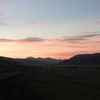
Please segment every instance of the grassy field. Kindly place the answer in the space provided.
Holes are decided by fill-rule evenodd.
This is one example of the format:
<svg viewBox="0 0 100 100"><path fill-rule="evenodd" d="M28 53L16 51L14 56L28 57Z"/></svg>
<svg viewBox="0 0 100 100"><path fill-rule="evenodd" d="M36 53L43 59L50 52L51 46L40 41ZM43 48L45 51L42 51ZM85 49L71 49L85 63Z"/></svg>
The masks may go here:
<svg viewBox="0 0 100 100"><path fill-rule="evenodd" d="M33 70L33 69L29 71L24 71L21 73L8 79L4 80L5 81L0 80L0 100L8 100L8 98L11 100L100 100L100 70L94 69L94 67L90 68L90 67L85 68L82 66L83 67L79 67L76 69L69 69L60 67L58 68L41 68L36 71ZM83 80L78 80L81 79ZM80 79L77 79L78 78Z"/></svg>
<svg viewBox="0 0 100 100"><path fill-rule="evenodd" d="M82 67L80 66L79 68L75 69L60 68L56 68L44 69L39 70L39 72L37 73L44 74L54 76L63 76L74 77L82 79L88 81L90 81L93 82L91 81L96 82L100 82L100 70L94 69L93 65L92 68L90 66L86 68L83 68L83 65Z"/></svg>

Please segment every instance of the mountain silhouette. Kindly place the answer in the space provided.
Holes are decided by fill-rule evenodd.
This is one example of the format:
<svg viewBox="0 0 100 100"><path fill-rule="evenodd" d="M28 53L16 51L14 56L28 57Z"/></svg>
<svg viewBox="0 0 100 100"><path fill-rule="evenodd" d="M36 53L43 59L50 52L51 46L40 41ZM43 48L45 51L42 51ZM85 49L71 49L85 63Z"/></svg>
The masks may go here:
<svg viewBox="0 0 100 100"><path fill-rule="evenodd" d="M47 58L43 58L39 57L37 58L30 57L25 58L29 60L34 60L38 61L43 62L46 64L56 64L64 60L61 59L54 59L49 57Z"/></svg>
<svg viewBox="0 0 100 100"><path fill-rule="evenodd" d="M93 54L84 54L76 55L71 58L67 60L66 60L63 61L57 64L61 65L96 65L100 64L100 53L97 53Z"/></svg>
<svg viewBox="0 0 100 100"><path fill-rule="evenodd" d="M41 61L30 59L14 59L24 65L32 65L30 66L37 65L46 65L46 63Z"/></svg>
<svg viewBox="0 0 100 100"><path fill-rule="evenodd" d="M13 71L20 70L20 69L22 66L22 64L18 62L11 58L5 57L0 56L0 72L4 72L8 71L6 72Z"/></svg>
<svg viewBox="0 0 100 100"><path fill-rule="evenodd" d="M17 59L6 57L4 57L0 56L0 66L4 68L4 67L9 68L7 67L11 68L9 67L15 68L16 67L17 68L23 66L24 65L28 66L26 65L33 65L31 66L36 65L48 65L52 64L63 65L100 65L100 53L97 53L93 54L82 54L76 55L71 58L67 60L63 60L59 59L60 60L51 58L47 57L49 58L45 58L37 57L39 58L28 57L24 59Z"/></svg>
<svg viewBox="0 0 100 100"><path fill-rule="evenodd" d="M32 65L30 66L39 65L45 65L56 64L62 61L62 60L59 59L59 60L51 58L47 57L49 58L45 58L37 57L39 58L28 57L24 59L22 59L18 58L18 59L6 57L0 56L0 66L15 66L13 67L25 65L25 66Z"/></svg>

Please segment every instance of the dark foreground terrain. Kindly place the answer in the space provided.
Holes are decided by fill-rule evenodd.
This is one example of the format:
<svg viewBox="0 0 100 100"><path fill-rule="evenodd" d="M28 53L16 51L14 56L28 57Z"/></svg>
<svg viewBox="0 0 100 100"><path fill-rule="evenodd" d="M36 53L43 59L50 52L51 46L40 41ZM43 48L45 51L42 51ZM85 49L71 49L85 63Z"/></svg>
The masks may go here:
<svg viewBox="0 0 100 100"><path fill-rule="evenodd" d="M0 100L39 100L100 100L100 73L99 66L78 66L77 68L72 66L58 66L54 67L55 66L46 68L39 67L36 71L36 69L22 70L21 73L18 74L10 77L4 80L1 79L0 82Z"/></svg>

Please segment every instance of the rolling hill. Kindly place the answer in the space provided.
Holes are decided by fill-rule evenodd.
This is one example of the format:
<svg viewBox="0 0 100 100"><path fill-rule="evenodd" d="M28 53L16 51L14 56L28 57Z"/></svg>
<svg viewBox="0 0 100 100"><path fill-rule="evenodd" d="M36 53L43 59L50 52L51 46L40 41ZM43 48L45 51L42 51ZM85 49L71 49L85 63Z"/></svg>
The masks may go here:
<svg viewBox="0 0 100 100"><path fill-rule="evenodd" d="M8 72L20 70L20 69L23 65L11 58L5 57L0 56L0 70L1 74L3 72Z"/></svg>
<svg viewBox="0 0 100 100"><path fill-rule="evenodd" d="M39 58L41 57L38 58L28 57L24 59L19 59L21 58L16 59L14 58L4 57L0 56L0 67L4 67L2 66L6 67L10 67L8 66L12 67L16 67L20 66L18 67L27 66L32 66L37 65L35 66L41 65L45 65L56 64L61 61L63 60L59 60L51 58Z"/></svg>
<svg viewBox="0 0 100 100"><path fill-rule="evenodd" d="M93 54L84 54L76 55L71 58L67 60L61 61L63 62L58 63L58 65L99 65L100 63L100 53L97 53Z"/></svg>
<svg viewBox="0 0 100 100"><path fill-rule="evenodd" d="M26 66L30 65L28 66L39 65L46 65L46 63L41 61L30 59L15 59L15 60L24 65L28 65Z"/></svg>

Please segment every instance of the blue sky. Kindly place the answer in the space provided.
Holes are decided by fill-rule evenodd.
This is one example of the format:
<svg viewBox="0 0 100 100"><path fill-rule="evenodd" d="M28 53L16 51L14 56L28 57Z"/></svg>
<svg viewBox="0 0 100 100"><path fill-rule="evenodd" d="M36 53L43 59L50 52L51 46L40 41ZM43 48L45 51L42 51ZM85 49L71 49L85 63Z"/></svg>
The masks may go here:
<svg viewBox="0 0 100 100"><path fill-rule="evenodd" d="M9 39L16 40L20 39L22 40L26 38L34 39L32 37L38 38L53 39L61 38L67 36L76 37L82 33L91 34L95 33L96 34L100 34L100 0L15 0L0 0L0 39ZM5 56L6 54L3 53L3 50L2 52ZM99 50L98 48L97 52Z"/></svg>
<svg viewBox="0 0 100 100"><path fill-rule="evenodd" d="M1 8L2 18L9 17L16 17L14 18L9 18L5 20L5 24L6 22L8 23L12 25L12 26L9 27L9 29L7 28L8 32L9 30L13 31L15 31L14 29L19 30L17 33L15 32L12 33L19 34L21 33L20 32L20 31L26 34L25 36L27 36L27 33L29 34L27 31L26 33L25 26L22 24L29 22L38 22L37 25L32 25L26 30L29 31L31 30L30 34L31 36L37 34L36 36L57 37L58 35L58 37L62 35L72 35L78 33L79 33L82 31L98 31L98 26L91 25L91 23L95 22L100 20L100 15L99 10L100 12L100 0L15 0L1 0L4 4L3 3L4 7ZM20 38L20 35L19 36L17 35L16 38ZM89 27L92 29L87 29L87 27ZM12 27L13 27L15 28L12 30ZM24 34L23 33L23 38L24 36ZM48 29L45 29L47 28L48 26ZM75 26L76 30L74 28ZM51 29L49 29L50 28L51 26ZM14 26L15 24L15 27ZM80 29L77 29L78 28Z"/></svg>

